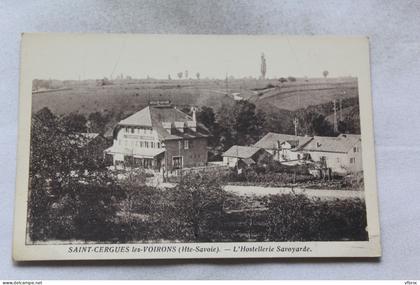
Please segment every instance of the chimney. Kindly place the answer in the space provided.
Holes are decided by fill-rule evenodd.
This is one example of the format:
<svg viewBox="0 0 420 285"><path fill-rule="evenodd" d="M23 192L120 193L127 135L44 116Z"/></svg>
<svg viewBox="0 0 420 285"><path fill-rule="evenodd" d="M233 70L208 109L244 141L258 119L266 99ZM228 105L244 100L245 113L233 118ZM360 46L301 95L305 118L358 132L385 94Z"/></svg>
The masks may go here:
<svg viewBox="0 0 420 285"><path fill-rule="evenodd" d="M192 116L193 122L196 122L196 108L194 107L192 107Z"/></svg>

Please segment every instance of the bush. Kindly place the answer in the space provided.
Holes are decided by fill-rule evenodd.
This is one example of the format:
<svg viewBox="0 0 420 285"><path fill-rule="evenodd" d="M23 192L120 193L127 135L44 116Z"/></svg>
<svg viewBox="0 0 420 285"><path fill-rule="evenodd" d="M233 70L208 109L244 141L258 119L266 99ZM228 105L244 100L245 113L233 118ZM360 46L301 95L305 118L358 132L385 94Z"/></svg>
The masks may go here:
<svg viewBox="0 0 420 285"><path fill-rule="evenodd" d="M360 240L367 240L368 236L365 230L367 225L365 205L364 202L358 199L352 200L353 199L330 201L310 200L306 196L300 195L276 195L269 198L267 203L268 207L267 216L269 222L268 231L269 240L282 241L321 241Z"/></svg>
<svg viewBox="0 0 420 285"><path fill-rule="evenodd" d="M263 166L258 166L247 168L242 170L242 173L238 174L236 170L232 169L224 178L225 181L230 182L238 182L248 184L257 184L262 186L275 187L287 186L288 184L302 183L316 180L313 176L309 174L307 167L303 165L301 166L285 166L278 163L273 163L265 167Z"/></svg>

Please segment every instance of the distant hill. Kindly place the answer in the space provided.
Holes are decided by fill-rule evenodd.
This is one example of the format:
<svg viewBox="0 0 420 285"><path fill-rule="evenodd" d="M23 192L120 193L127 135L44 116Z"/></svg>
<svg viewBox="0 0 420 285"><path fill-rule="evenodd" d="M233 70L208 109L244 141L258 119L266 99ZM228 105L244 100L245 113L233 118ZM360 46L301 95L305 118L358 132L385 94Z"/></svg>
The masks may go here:
<svg viewBox="0 0 420 285"><path fill-rule="evenodd" d="M292 111L312 105L317 105L328 102L337 96L348 97L357 97L357 80L353 78L326 78L310 79L298 78L285 82L281 82L277 79L260 80L251 78L241 79L230 78L226 80L205 79L161 80L150 79L122 81L114 81L104 85L95 80L54 82L60 89L49 89L45 92L41 89L34 90L32 104L32 108L34 112L46 107L57 114L66 114L76 112L83 114L87 114L98 111L103 112L109 111L117 113L124 112L132 113L144 107L152 100L169 100L174 104L179 106L190 105L213 107L216 112L221 106L234 104L235 100L248 100L256 104L257 108L262 109L270 108L268 113L279 112L279 109ZM42 86L43 80L36 80L36 84Z"/></svg>
<svg viewBox="0 0 420 285"><path fill-rule="evenodd" d="M258 90L257 94L248 99L259 107L263 105L271 105L281 109L289 110L293 111L298 109L305 108L312 105L317 105L329 102L335 99L341 98L341 99L354 97L358 97L358 92L357 79L353 78L344 78L340 79L321 79L299 80L295 82L279 83L275 85L271 85L267 88L262 90Z"/></svg>

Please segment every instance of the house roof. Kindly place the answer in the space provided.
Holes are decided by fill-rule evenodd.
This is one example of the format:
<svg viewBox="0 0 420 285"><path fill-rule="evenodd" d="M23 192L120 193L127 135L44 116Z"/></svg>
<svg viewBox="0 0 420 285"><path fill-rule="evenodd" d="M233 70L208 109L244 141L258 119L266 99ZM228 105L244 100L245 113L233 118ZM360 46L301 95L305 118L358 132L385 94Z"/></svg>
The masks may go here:
<svg viewBox="0 0 420 285"><path fill-rule="evenodd" d="M306 151L329 152L343 153L347 153L353 146L361 140L360 135L355 135L340 135L336 137L326 137L316 136L306 145L301 148L301 150Z"/></svg>
<svg viewBox="0 0 420 285"><path fill-rule="evenodd" d="M251 158L244 158L239 160L245 163L245 164L249 166L255 164L256 162Z"/></svg>
<svg viewBox="0 0 420 285"><path fill-rule="evenodd" d="M280 143L288 142L293 148L301 147L308 143L308 142L312 140L312 137L298 136L285 134L281 134L269 132L262 138L256 143L253 145L256 147L267 149L277 149L277 144Z"/></svg>
<svg viewBox="0 0 420 285"><path fill-rule="evenodd" d="M240 146L234 145L236 146L233 146L228 150L222 154L222 156L227 157L247 158L250 158L260 150L261 148L254 147L250 146Z"/></svg>
<svg viewBox="0 0 420 285"><path fill-rule="evenodd" d="M195 131L188 126L187 122L192 122L193 118L181 111L171 106L147 106L147 107L137 112L118 123L119 126L135 126L150 127L157 131L159 138L166 140L187 138L206 137L209 135L207 128L201 124L198 123ZM186 125L185 132L176 131L176 128ZM166 128L169 124L171 127L170 131L164 127L165 124Z"/></svg>

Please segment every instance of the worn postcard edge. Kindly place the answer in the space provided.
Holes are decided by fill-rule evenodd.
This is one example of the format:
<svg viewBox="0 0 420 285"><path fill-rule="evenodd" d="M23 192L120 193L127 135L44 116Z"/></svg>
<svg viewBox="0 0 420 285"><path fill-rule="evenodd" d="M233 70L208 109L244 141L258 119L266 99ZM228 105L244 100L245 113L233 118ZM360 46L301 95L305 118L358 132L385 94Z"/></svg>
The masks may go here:
<svg viewBox="0 0 420 285"><path fill-rule="evenodd" d="M25 245L26 234L29 165L30 131L32 92L32 82L31 73L30 56L31 44L35 41L48 41L48 38L64 34L29 34L23 33L21 43L18 136L15 208L13 247L13 260L18 261L55 260L85 260L108 259L186 259L209 258L260 258L345 257L381 257L381 252L377 189L374 144L373 116L370 75L369 44L368 37L347 37L303 36L298 38L308 40L309 45L311 41L324 40L337 41L349 39L360 42L361 47L359 56L364 58L364 74L358 78L361 129L365 186L365 196L369 234L369 240L356 242L265 242L196 243L146 244L112 244L90 243L85 246L100 247L111 247L113 251L120 251L119 247L155 246L160 247L172 246L176 248L174 252L156 252L139 254L131 251L127 253L94 253L96 252L73 254L69 253L69 245ZM173 37L173 39L184 37L243 37L237 36L151 35L85 34L65 34L69 37L78 37L81 42L86 38L105 37ZM179 251L185 245L196 247L208 248L210 252L196 253L188 253ZM265 247L264 250L241 252L232 252L233 246ZM309 247L311 251L301 251L295 252L297 248L304 248ZM285 248L285 251L276 252L276 248ZM270 38L275 36L252 36ZM274 252L270 251L270 247L274 247ZM214 252L216 247L219 252Z"/></svg>

